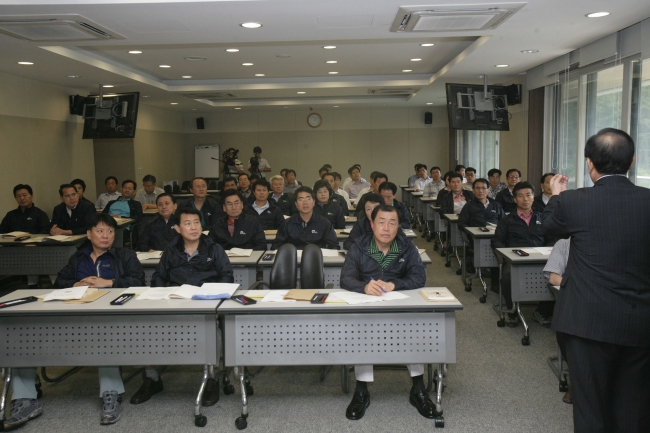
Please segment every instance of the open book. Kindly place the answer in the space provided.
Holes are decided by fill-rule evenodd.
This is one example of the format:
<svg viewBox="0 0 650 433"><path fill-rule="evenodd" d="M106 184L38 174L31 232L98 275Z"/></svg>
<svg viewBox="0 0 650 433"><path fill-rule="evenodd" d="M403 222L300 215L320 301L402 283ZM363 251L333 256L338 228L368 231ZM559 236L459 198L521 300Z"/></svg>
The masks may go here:
<svg viewBox="0 0 650 433"><path fill-rule="evenodd" d="M231 248L231 249L226 251L227 256L230 257L249 257L252 255L253 249L252 249Z"/></svg>
<svg viewBox="0 0 650 433"><path fill-rule="evenodd" d="M240 285L236 283L205 283L200 287L186 284L179 287L173 287L151 288L143 292L137 299L142 300L180 299L201 299L205 300L220 299L225 299L230 298Z"/></svg>
<svg viewBox="0 0 650 433"><path fill-rule="evenodd" d="M429 302L440 302L457 301L456 297L445 287L431 287L429 288L424 288L419 291L423 298Z"/></svg>
<svg viewBox="0 0 650 433"><path fill-rule="evenodd" d="M151 252L136 252L137 256L140 261L144 260L153 259L160 259L162 255L163 251L153 251Z"/></svg>

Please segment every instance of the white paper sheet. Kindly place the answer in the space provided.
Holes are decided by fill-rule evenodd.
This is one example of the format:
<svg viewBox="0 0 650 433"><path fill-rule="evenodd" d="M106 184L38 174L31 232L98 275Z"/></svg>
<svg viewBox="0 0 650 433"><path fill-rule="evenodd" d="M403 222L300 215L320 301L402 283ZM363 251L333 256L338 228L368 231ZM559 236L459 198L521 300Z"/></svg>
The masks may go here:
<svg viewBox="0 0 650 433"><path fill-rule="evenodd" d="M163 252L161 251L154 251L152 252L138 252L136 253L139 261L151 259L157 259L161 258Z"/></svg>
<svg viewBox="0 0 650 433"><path fill-rule="evenodd" d="M261 302L297 302L294 300L285 300L284 297L288 292L290 290L269 290L269 292L265 297L261 299Z"/></svg>
<svg viewBox="0 0 650 433"><path fill-rule="evenodd" d="M378 302L382 302L381 297L364 294L353 292L346 291L344 292L335 292L330 294L329 296L333 296L346 302L351 305L367 303Z"/></svg>
<svg viewBox="0 0 650 433"><path fill-rule="evenodd" d="M228 294L229 298L236 291L240 284L232 283L204 283L201 287L185 284L176 288L169 295L169 299L191 299L195 295L215 295Z"/></svg>
<svg viewBox="0 0 650 433"><path fill-rule="evenodd" d="M341 232L346 234L350 234L352 230L352 228L345 228L347 229L342 229Z"/></svg>
<svg viewBox="0 0 650 433"><path fill-rule="evenodd" d="M155 288L150 288L142 293L135 299L140 300L158 300L169 299L169 295L179 287L157 287Z"/></svg>
<svg viewBox="0 0 650 433"><path fill-rule="evenodd" d="M541 253L535 248L518 248L521 250L529 254L536 254Z"/></svg>
<svg viewBox="0 0 650 433"><path fill-rule="evenodd" d="M58 241L65 241L71 238L71 236L63 235L57 235L53 236L49 236L44 239L48 239Z"/></svg>
<svg viewBox="0 0 650 433"><path fill-rule="evenodd" d="M260 299L265 297L271 290L267 289L262 289L264 290L247 290L245 296L252 298L255 298Z"/></svg>
<svg viewBox="0 0 650 433"><path fill-rule="evenodd" d="M324 258L325 257L337 257L339 254L339 250L329 249L322 249L321 247L321 250Z"/></svg>
<svg viewBox="0 0 650 433"><path fill-rule="evenodd" d="M385 293L380 297L382 301L387 301L410 298L409 297L409 296L404 294L397 291L391 291L386 293Z"/></svg>
<svg viewBox="0 0 650 433"><path fill-rule="evenodd" d="M5 237L19 237L27 235L29 235L29 233L20 231L14 231L4 234L0 235L0 236Z"/></svg>
<svg viewBox="0 0 650 433"><path fill-rule="evenodd" d="M226 251L228 257L249 257L252 255L253 249L252 249L231 248L231 249Z"/></svg>
<svg viewBox="0 0 650 433"><path fill-rule="evenodd" d="M64 300L77 300L82 298L85 294L88 289L88 286L79 286L75 287L55 290L46 295L43 300L45 301Z"/></svg>
<svg viewBox="0 0 650 433"><path fill-rule="evenodd" d="M536 247L535 250L540 253L544 255L550 255L553 248L554 247Z"/></svg>

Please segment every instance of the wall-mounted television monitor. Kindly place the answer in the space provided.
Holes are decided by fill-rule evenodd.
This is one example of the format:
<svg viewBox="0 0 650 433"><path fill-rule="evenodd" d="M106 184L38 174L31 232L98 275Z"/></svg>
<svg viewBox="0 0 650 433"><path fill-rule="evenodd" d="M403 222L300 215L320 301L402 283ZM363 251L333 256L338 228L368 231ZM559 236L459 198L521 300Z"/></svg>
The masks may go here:
<svg viewBox="0 0 650 433"><path fill-rule="evenodd" d="M446 90L449 127L455 130L488 130L509 131L509 118L506 86L487 86L486 93L484 85L464 84L454 84L446 83Z"/></svg>
<svg viewBox="0 0 650 433"><path fill-rule="evenodd" d="M83 139L103 139L126 138L134 138L136 130L136 126L139 97L139 92L127 93L111 94L108 96L103 96L103 102L101 106L99 104L99 97L95 95L88 96L83 107L83 116L84 120Z"/></svg>

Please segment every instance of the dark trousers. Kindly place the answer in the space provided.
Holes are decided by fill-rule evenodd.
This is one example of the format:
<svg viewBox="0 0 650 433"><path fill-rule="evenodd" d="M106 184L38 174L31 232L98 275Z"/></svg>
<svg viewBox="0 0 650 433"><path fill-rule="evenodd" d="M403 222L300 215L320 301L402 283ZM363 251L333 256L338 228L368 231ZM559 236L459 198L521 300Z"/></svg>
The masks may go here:
<svg viewBox="0 0 650 433"><path fill-rule="evenodd" d="M650 429L650 347L642 348L625 346L595 341L564 333L567 356L571 361L571 383L573 394L574 428L575 433L647 433Z"/></svg>

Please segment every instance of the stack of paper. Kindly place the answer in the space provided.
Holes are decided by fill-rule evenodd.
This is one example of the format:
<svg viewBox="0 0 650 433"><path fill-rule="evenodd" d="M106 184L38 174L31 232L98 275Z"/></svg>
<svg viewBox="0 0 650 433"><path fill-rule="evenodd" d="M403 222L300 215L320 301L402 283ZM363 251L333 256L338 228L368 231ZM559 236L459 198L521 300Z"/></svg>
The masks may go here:
<svg viewBox="0 0 650 433"><path fill-rule="evenodd" d="M348 304L353 305L367 303L378 302L382 302L381 297L375 296L354 292L345 291L340 292L334 292L329 294L328 298L333 297L344 301Z"/></svg>
<svg viewBox="0 0 650 433"><path fill-rule="evenodd" d="M252 255L253 249L252 249L231 248L231 249L226 251L228 257L249 257Z"/></svg>
<svg viewBox="0 0 650 433"><path fill-rule="evenodd" d="M295 302L295 300L285 300L284 297L289 291L290 290L269 290L268 294L260 301L263 302Z"/></svg>
<svg viewBox="0 0 650 433"><path fill-rule="evenodd" d="M445 287L432 287L428 288L424 288L420 290L420 294L422 295L424 299L430 302L442 302L453 301L457 300L453 294Z"/></svg>
<svg viewBox="0 0 650 433"><path fill-rule="evenodd" d="M321 248L322 253L323 257L337 257L339 254L339 250L327 249ZM301 260L303 250L297 250L297 256L298 260Z"/></svg>
<svg viewBox="0 0 650 433"><path fill-rule="evenodd" d="M204 283L201 287L190 285L183 285L179 287L172 287L150 288L139 295L137 300L153 300L176 299L191 299L195 297L215 299L229 299L239 286L239 284L233 283ZM133 293L130 288L127 292Z"/></svg>
<svg viewBox="0 0 650 433"><path fill-rule="evenodd" d="M49 236L44 238L44 239L57 241L61 242L62 241L66 241L71 239L72 237L73 236L61 235L57 235L53 236Z"/></svg>
<svg viewBox="0 0 650 433"><path fill-rule="evenodd" d="M28 235L30 235L29 233L20 231L14 231L4 234L0 235L0 237L5 238L16 238Z"/></svg>
<svg viewBox="0 0 650 433"><path fill-rule="evenodd" d="M153 259L160 259L162 255L163 251L154 251L152 252L136 252L137 256L140 261L144 260Z"/></svg>
<svg viewBox="0 0 650 433"><path fill-rule="evenodd" d="M65 300L78 300L84 297L88 289L88 286L79 286L70 288L55 290L46 295L43 299L44 301Z"/></svg>
<svg viewBox="0 0 650 433"><path fill-rule="evenodd" d="M352 230L352 228L345 228L347 229L343 229L342 228L341 233L350 234Z"/></svg>

